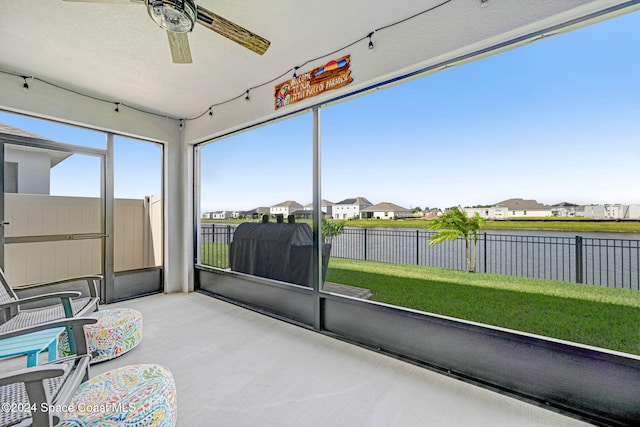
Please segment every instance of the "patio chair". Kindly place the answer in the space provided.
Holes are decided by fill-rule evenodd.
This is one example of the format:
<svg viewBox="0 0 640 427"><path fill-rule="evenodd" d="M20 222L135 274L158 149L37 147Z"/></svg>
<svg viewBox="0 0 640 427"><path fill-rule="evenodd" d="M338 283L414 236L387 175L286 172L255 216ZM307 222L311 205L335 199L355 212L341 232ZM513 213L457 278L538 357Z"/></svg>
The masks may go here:
<svg viewBox="0 0 640 427"><path fill-rule="evenodd" d="M0 401L4 404L0 413L0 427L11 426L52 426L58 423L61 416L60 410L64 410L74 396L81 383L89 380L89 367L90 355L87 354L87 350L83 325L95 323L96 319L76 317L49 322L16 331L4 333L3 338L9 338L21 335L58 327L66 327L70 337L70 343L72 350L75 355L38 366L7 372L0 373Z"/></svg>
<svg viewBox="0 0 640 427"><path fill-rule="evenodd" d="M67 317L79 317L97 310L99 301L97 283L102 277L98 275L85 276L43 283L19 286L12 288L9 284L3 272L0 268L0 339L5 338L6 333L26 328L50 321Z"/></svg>

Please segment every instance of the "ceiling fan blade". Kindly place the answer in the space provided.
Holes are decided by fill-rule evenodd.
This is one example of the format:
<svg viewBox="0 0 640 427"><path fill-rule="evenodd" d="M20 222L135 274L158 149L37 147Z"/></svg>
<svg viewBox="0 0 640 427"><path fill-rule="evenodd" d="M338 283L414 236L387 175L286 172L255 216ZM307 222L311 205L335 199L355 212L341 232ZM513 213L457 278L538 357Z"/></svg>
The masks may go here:
<svg viewBox="0 0 640 427"><path fill-rule="evenodd" d="M189 45L187 33L179 33L168 31L167 32L173 62L178 64L185 63L192 63L192 59Z"/></svg>
<svg viewBox="0 0 640 427"><path fill-rule="evenodd" d="M269 41L226 19L198 5L197 8L197 22L208 28L258 54L263 55L270 45Z"/></svg>

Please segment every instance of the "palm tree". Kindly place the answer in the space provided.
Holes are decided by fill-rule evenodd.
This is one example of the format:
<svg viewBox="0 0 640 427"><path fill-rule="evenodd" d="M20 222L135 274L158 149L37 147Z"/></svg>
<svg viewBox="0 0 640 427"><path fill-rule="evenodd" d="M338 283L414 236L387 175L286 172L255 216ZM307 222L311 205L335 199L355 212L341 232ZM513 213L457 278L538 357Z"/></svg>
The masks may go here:
<svg viewBox="0 0 640 427"><path fill-rule="evenodd" d="M467 272L475 272L477 257L477 247L478 233L485 220L476 213L470 218L460 207L454 207L443 214L437 219L432 222L428 229L433 230L439 230L436 234L432 235L428 245L435 245L441 243L446 240L455 240L460 236L464 236L467 261ZM471 239L473 239L474 247L474 255L472 260L471 251Z"/></svg>
<svg viewBox="0 0 640 427"><path fill-rule="evenodd" d="M345 221L328 221L323 215L322 220L322 234L324 243L332 243L333 238L338 235L342 233L345 225Z"/></svg>

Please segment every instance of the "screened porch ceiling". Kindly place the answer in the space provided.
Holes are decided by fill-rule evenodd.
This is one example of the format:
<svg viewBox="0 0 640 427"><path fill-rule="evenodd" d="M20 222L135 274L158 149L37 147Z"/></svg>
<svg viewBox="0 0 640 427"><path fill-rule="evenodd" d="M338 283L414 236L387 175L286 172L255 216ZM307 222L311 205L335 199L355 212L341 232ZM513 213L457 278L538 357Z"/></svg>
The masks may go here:
<svg viewBox="0 0 640 427"><path fill-rule="evenodd" d="M550 36L564 26L602 19L637 8L637 1L601 0L417 0L398 2L341 1L329 0L321 2L200 0L196 3L269 40L271 44L267 51L261 56L198 24L188 36L193 62L189 64L173 64L166 33L150 19L144 4L117 0L113 3L97 1L32 0L28 1L3 1L0 22L0 108L166 142L193 143L291 113L424 70L439 71L444 64L481 52ZM274 106L274 86L290 79L298 66L298 75L346 55L350 55L351 84L276 110ZM22 75L30 89L25 94ZM244 102L248 89L251 102ZM114 112L116 103L120 103L118 113Z"/></svg>

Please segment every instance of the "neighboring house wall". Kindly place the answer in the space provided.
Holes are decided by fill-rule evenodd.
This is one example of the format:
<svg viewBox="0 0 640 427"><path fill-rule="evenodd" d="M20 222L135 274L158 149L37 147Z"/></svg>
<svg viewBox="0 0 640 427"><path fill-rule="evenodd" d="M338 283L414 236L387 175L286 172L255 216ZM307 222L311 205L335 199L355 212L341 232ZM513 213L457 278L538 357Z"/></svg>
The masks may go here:
<svg viewBox="0 0 640 427"><path fill-rule="evenodd" d="M323 205L321 208L322 212L324 212L327 216L328 217L332 218L333 216L333 205Z"/></svg>
<svg viewBox="0 0 640 427"><path fill-rule="evenodd" d="M360 210L358 205L335 205L333 208L333 217L337 219L352 219L360 217Z"/></svg>
<svg viewBox="0 0 640 427"><path fill-rule="evenodd" d="M231 213L226 211L218 211L214 212L211 212L210 220L211 219L224 219L231 218Z"/></svg>
<svg viewBox="0 0 640 427"><path fill-rule="evenodd" d="M332 210L333 214L333 218L338 219L357 219L361 218L361 210L362 210L373 205L366 199L362 197L358 197L356 198L346 199L333 205L333 209Z"/></svg>
<svg viewBox="0 0 640 427"><path fill-rule="evenodd" d="M30 151L13 149L5 145L5 162L13 163L17 163L17 193L30 194L43 194L48 195L50 192L50 181L51 159L50 155L45 152Z"/></svg>
<svg viewBox="0 0 640 427"><path fill-rule="evenodd" d="M39 195L5 194L5 221L10 222L5 228L5 237L21 237L46 235L101 233L101 219L100 200L96 198L68 197ZM79 239L49 242L11 243L5 245L5 270L11 283L15 285L61 279L81 275L102 273L101 239ZM124 271L162 265L162 201L160 196L151 196L142 200L120 199L114 200L114 271Z"/></svg>
<svg viewBox="0 0 640 427"><path fill-rule="evenodd" d="M604 205L588 205L586 206L585 207L585 211L584 216L588 218L598 219L603 218L605 218L606 214L606 210Z"/></svg>
<svg viewBox="0 0 640 427"><path fill-rule="evenodd" d="M589 205L585 206L584 216L588 218L601 219L640 219L640 205L635 204L633 205L617 205Z"/></svg>
<svg viewBox="0 0 640 427"><path fill-rule="evenodd" d="M508 211L509 217L549 217L554 216L550 207L549 209L537 210L516 210Z"/></svg>
<svg viewBox="0 0 640 427"><path fill-rule="evenodd" d="M505 207L488 207L484 208L464 208L465 213L470 217L474 216L477 213L481 218L488 219L507 219L509 216L509 210Z"/></svg>
<svg viewBox="0 0 640 427"><path fill-rule="evenodd" d="M409 213L403 211L399 212L395 211L373 211L373 218L378 219L398 219L407 218L412 216L411 212L407 212Z"/></svg>
<svg viewBox="0 0 640 427"><path fill-rule="evenodd" d="M627 211L626 206L620 205L606 205L605 208L606 212L606 216L607 218L616 219L621 219L626 217Z"/></svg>
<svg viewBox="0 0 640 427"><path fill-rule="evenodd" d="M273 216L280 214L281 214L285 217L289 215L289 207L287 206L275 206L270 208L270 214Z"/></svg>
<svg viewBox="0 0 640 427"><path fill-rule="evenodd" d="M292 201L287 201L270 207L270 213L273 217L281 213L285 218L292 213L299 210L303 210L303 206L296 202Z"/></svg>

